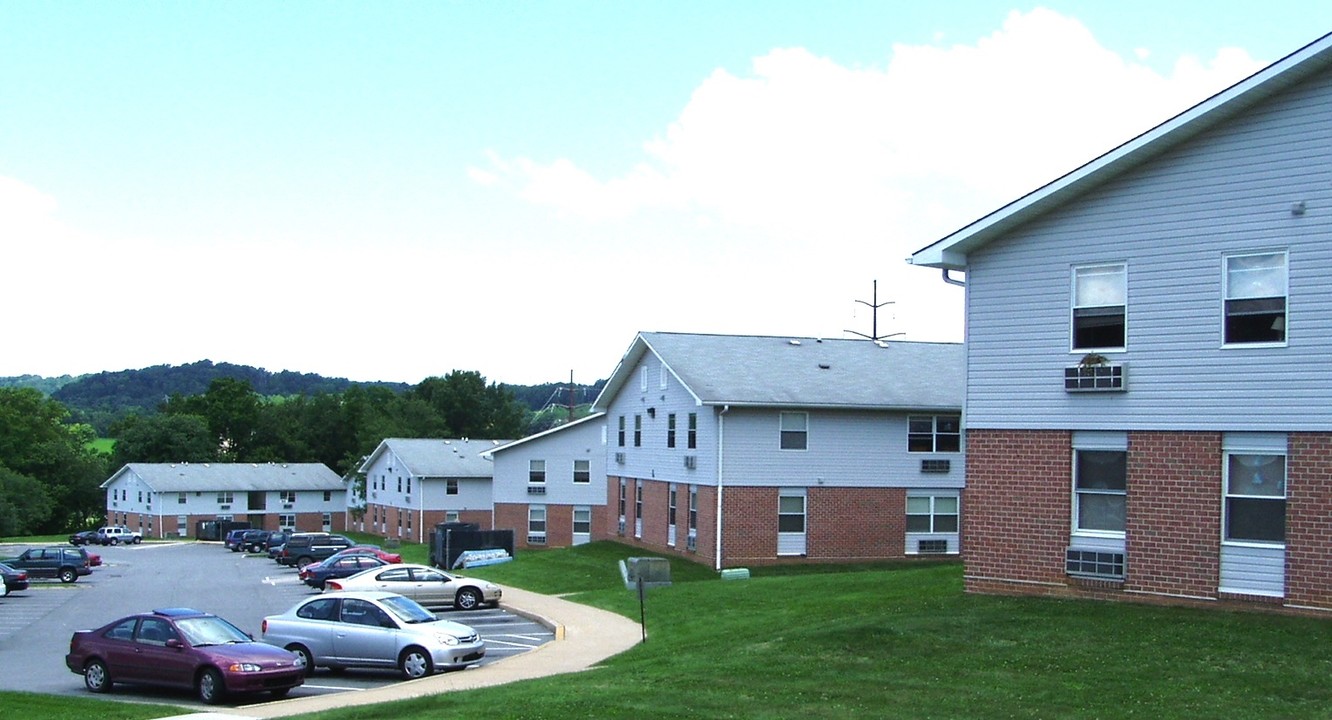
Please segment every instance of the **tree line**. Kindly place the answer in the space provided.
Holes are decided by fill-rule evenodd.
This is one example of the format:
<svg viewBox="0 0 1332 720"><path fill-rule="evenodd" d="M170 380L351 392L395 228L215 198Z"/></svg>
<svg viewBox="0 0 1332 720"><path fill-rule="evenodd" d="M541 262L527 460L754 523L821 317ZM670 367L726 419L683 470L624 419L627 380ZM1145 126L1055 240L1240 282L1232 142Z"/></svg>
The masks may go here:
<svg viewBox="0 0 1332 720"><path fill-rule="evenodd" d="M570 418L568 414L537 413L518 400L513 391L472 371L454 371L443 377L432 377L400 391L385 385L351 385L340 391L322 391L276 396L259 393L247 378L216 377L198 394L173 393L152 410L133 410L111 423L106 434L117 440L111 453L98 452L92 445L99 433L87 422L81 422L64 403L33 388L0 387L0 536L61 533L95 524L105 515L105 496L99 485L127 463L194 462L321 462L342 475L351 474L384 437L465 437L477 439L516 439Z"/></svg>

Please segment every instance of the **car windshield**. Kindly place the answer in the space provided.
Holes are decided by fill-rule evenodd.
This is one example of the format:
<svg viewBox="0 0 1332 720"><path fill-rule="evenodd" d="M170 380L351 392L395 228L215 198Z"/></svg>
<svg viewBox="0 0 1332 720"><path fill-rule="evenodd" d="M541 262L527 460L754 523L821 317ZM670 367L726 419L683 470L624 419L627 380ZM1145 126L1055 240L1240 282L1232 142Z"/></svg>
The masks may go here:
<svg viewBox="0 0 1332 720"><path fill-rule="evenodd" d="M432 622L438 619L435 615L410 598L398 596L384 598L381 602L389 611L405 623L412 624Z"/></svg>
<svg viewBox="0 0 1332 720"><path fill-rule="evenodd" d="M222 618L214 616L186 618L177 621L177 627L190 645L195 647L220 644L252 642L252 638L238 628Z"/></svg>

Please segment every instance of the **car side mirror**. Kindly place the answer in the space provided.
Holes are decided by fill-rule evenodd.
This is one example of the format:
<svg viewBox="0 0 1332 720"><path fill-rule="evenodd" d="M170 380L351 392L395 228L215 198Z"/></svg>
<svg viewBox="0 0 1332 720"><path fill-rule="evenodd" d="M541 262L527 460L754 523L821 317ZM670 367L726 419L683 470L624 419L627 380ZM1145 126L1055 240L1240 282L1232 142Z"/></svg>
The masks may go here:
<svg viewBox="0 0 1332 720"><path fill-rule="evenodd" d="M179 639L175 638L169 638L164 643L167 648L174 648L179 649L183 647L183 645Z"/></svg>

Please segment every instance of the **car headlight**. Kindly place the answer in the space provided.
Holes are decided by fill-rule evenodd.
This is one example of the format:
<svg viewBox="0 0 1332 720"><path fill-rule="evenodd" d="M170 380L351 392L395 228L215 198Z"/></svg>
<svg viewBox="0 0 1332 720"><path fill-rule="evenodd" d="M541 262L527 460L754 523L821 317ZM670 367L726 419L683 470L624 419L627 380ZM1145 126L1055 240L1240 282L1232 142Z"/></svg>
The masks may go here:
<svg viewBox="0 0 1332 720"><path fill-rule="evenodd" d="M232 663L228 669L232 672L258 672L262 670L260 665L252 663Z"/></svg>
<svg viewBox="0 0 1332 720"><path fill-rule="evenodd" d="M450 646L454 646L459 644L459 641L457 637L450 635L444 635L442 634L437 636L438 640L445 645Z"/></svg>

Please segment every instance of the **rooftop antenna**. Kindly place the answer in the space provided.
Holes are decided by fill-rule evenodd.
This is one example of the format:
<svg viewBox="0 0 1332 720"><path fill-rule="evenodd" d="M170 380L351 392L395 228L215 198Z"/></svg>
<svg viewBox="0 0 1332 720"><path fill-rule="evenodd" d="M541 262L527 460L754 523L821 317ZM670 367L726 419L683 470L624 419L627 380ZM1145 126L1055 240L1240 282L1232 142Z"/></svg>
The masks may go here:
<svg viewBox="0 0 1332 720"><path fill-rule="evenodd" d="M883 339L905 334L901 332L879 335L877 329L877 316L879 308L894 303L890 301L886 301L882 303L878 302L877 297L877 279L873 281L873 294L872 301L868 302L861 300L854 301L866 305L871 308L872 314L872 334L869 335L849 329L845 331L877 343Z"/></svg>

